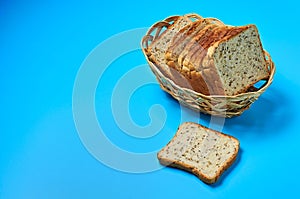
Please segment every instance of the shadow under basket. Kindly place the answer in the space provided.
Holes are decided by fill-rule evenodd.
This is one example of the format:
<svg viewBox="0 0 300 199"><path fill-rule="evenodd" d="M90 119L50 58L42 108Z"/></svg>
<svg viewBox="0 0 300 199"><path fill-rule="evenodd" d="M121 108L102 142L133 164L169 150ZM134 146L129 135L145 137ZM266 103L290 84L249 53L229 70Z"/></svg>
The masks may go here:
<svg viewBox="0 0 300 199"><path fill-rule="evenodd" d="M268 52L264 51L269 72L269 77L265 79L263 84L260 83L255 85L246 92L231 96L211 95L205 95L201 93L195 91L191 89L182 87L176 84L172 79L165 75L163 73L159 68L161 67L156 65L158 64L152 62L150 58L151 55L148 49L149 45L158 38L162 31L167 27L173 23L172 21L176 20L176 15L168 18L163 21L157 23L152 26L147 33L143 38L141 43L143 52L149 65L151 69L155 75L162 89L171 95L183 105L191 109L207 114L228 118L241 115L244 111L248 109L253 102L269 87L272 82L275 71L275 67Z"/></svg>

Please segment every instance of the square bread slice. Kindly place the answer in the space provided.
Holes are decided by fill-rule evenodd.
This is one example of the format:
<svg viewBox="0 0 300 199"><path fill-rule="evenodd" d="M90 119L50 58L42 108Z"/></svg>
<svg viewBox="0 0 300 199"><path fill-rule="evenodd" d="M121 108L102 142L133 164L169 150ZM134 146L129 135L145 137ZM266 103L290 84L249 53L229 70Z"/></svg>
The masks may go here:
<svg viewBox="0 0 300 199"><path fill-rule="evenodd" d="M227 169L232 165L236 158L239 150L239 141L233 137L207 128L198 124L190 122L186 122L179 127L174 137L157 155L159 162L163 165L177 168L185 170L194 174L204 182L208 184L215 183L226 169Z"/></svg>
<svg viewBox="0 0 300 199"><path fill-rule="evenodd" d="M240 27L235 27L233 31L227 36L223 39L215 43L208 48L207 54L204 58L210 63L206 67L214 67L217 71L220 78L226 95L230 96L245 92L256 83L269 77L269 71L267 62L265 57L264 52L258 31L256 26L254 24Z"/></svg>

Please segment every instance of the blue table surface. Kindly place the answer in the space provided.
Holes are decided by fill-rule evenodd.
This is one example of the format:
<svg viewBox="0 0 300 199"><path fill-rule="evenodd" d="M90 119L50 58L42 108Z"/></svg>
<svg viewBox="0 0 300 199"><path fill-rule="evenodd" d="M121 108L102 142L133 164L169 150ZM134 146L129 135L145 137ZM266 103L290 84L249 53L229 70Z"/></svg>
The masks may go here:
<svg viewBox="0 0 300 199"><path fill-rule="evenodd" d="M0 1L0 174L0 199L89 198L289 198L299 196L300 160L299 150L300 138L299 129L300 65L299 14L297 1L209 1L157 1L52 1L17 0L13 1ZM276 72L273 83L261 97L246 111L239 117L224 120L197 113L186 109L161 90L149 68L139 46L140 38L152 24L171 15L191 13L192 11L206 17L216 17L230 25L257 24L264 48L268 50L276 65ZM172 138L177 128L184 121L193 121L234 136L240 140L241 148L237 161L221 178L219 182L212 186L205 184L192 174L179 170L163 167L158 164L155 154Z"/></svg>

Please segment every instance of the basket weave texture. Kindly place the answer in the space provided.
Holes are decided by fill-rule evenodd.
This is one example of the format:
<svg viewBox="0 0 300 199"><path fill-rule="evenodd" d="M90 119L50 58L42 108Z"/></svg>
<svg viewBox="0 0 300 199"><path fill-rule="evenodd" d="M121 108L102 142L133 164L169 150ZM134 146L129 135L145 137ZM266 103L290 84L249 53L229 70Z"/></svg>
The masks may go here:
<svg viewBox="0 0 300 199"><path fill-rule="evenodd" d="M172 79L165 76L159 69L157 63L153 63L149 58L151 54L149 50L149 46L171 25L181 16L171 16L162 21L157 22L151 27L143 38L141 44L143 52L150 67L152 71L155 75L162 89L171 95L183 105L194 110L207 114L229 118L235 116L241 115L244 111L248 109L253 102L257 100L260 95L269 87L273 80L274 75L275 71L275 66L268 52L264 50L269 72L269 76L266 80L265 83L258 88L253 87L246 92L231 96L211 95L205 95L201 93L195 91L189 88L185 88L181 87L175 83ZM189 14L184 16L186 16L195 21L196 20L203 19L202 17L196 14ZM224 24L217 19L213 18L207 18L205 19L210 20L216 23Z"/></svg>

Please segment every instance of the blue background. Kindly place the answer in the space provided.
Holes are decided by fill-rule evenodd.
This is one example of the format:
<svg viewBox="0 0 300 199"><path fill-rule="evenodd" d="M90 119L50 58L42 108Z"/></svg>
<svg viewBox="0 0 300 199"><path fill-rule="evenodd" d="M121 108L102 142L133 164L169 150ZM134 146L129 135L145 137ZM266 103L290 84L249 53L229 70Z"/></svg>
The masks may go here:
<svg viewBox="0 0 300 199"><path fill-rule="evenodd" d="M299 195L300 161L299 107L298 102L300 84L299 77L299 21L298 2L288 0L281 2L255 0L251 1L178 1L105 1L23 1L0 1L0 164L0 199L31 198L191 198L262 198L290 197ZM208 186L191 174L175 169L165 168L154 172L138 174L122 172L108 167L101 163L88 152L80 140L73 120L72 105L73 85L78 71L84 59L97 45L113 35L128 30L141 27L148 27L155 22L171 15L189 13L195 12L205 17L214 16L231 25L242 25L255 22L260 32L264 48L268 50L276 64L277 70L273 84L242 116L226 120L223 131L238 138L241 143L241 153L237 162L221 179L215 186ZM98 118L108 130L107 135L112 141L125 150L137 152L144 152L161 149L174 134L180 122L178 117L180 110L178 103L160 90L159 86L152 84L137 90L130 101L129 110L135 123L146 126L150 121L147 112L151 104L160 103L164 106L167 116L165 125L160 133L161 139L149 140L141 140L123 136L122 131L117 128L109 111L112 85L116 80L109 79L114 74L121 75L135 66L146 63L141 51L135 51L114 62L99 83L96 95L96 105ZM186 111L191 120L200 119L200 123L207 125L210 117ZM112 49L119 47L111 45ZM102 117L104 112L108 117ZM150 71L146 75L152 76Z"/></svg>

